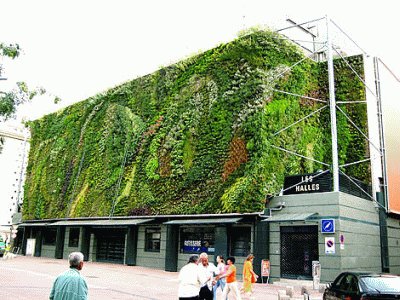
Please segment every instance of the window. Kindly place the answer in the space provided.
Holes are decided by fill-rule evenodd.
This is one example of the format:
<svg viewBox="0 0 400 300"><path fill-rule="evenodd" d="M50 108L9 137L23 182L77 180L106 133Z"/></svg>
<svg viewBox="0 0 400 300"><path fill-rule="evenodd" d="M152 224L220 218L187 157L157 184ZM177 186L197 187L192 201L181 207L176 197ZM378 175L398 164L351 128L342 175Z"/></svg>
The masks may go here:
<svg viewBox="0 0 400 300"><path fill-rule="evenodd" d="M338 289L347 293L356 293L358 290L358 285L357 280L354 275L350 274L345 274L339 278L333 283L333 287L337 288Z"/></svg>
<svg viewBox="0 0 400 300"><path fill-rule="evenodd" d="M379 276L375 276L361 277L361 280L364 284L366 292L367 291L375 291L379 290L382 293L392 293L396 294L400 293L400 277L398 276L386 275L383 275Z"/></svg>
<svg viewBox="0 0 400 300"><path fill-rule="evenodd" d="M43 233L43 245L49 245L54 246L56 243L57 230L55 229L46 229Z"/></svg>
<svg viewBox="0 0 400 300"><path fill-rule="evenodd" d="M79 236L80 232L79 228L70 228L69 235L69 240L68 247L78 247L79 241Z"/></svg>
<svg viewBox="0 0 400 300"><path fill-rule="evenodd" d="M161 233L161 229L159 228L148 228L146 229L145 238L145 251L150 252L160 252Z"/></svg>
<svg viewBox="0 0 400 300"><path fill-rule="evenodd" d="M215 248L214 243L215 239L214 228L208 227L192 227L188 228L181 228L180 237L180 253L199 253L204 252L213 254L215 252Z"/></svg>
<svg viewBox="0 0 400 300"><path fill-rule="evenodd" d="M232 256L237 256L246 257L249 253L250 255L251 247L251 227L233 227L231 231L231 250L230 252Z"/></svg>

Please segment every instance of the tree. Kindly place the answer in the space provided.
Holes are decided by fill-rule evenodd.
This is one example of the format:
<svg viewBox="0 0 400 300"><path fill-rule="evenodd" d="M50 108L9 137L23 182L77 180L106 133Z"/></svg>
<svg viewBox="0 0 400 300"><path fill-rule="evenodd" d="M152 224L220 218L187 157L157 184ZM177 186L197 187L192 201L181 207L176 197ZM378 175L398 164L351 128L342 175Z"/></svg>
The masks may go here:
<svg viewBox="0 0 400 300"><path fill-rule="evenodd" d="M21 50L19 45L17 44L11 44L7 46L6 44L2 43L0 43L0 55L9 57L13 59L19 56Z"/></svg>
<svg viewBox="0 0 400 300"><path fill-rule="evenodd" d="M37 88L30 90L25 82L17 82L16 87L10 91L2 91L0 88L0 121L6 120L15 115L16 110L18 106L33 99L37 95L42 95L47 92L42 88ZM17 58L21 52L21 47L17 44L13 44L7 45L3 43L0 43L0 57L7 57L13 59ZM0 64L0 79L1 79L3 68Z"/></svg>
<svg viewBox="0 0 400 300"><path fill-rule="evenodd" d="M4 91L0 89L0 122L8 119L15 116L16 111L18 106L22 104L32 100L36 96L45 94L46 90L42 88L29 89L25 82L17 82L15 88L10 91ZM7 44L0 42L0 58L9 57L7 58L14 59L20 55L21 51L19 44ZM4 80L6 78L2 78L3 67L0 63L0 80ZM0 154L4 140L0 136ZM58 103L60 100L60 98L55 96L54 103Z"/></svg>

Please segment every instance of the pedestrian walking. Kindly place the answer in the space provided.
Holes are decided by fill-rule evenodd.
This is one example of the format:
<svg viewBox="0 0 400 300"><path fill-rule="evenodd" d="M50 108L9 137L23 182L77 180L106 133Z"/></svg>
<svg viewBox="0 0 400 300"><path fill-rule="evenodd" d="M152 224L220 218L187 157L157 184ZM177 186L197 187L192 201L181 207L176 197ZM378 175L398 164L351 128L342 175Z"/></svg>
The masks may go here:
<svg viewBox="0 0 400 300"><path fill-rule="evenodd" d="M57 277L54 282L51 291L49 299L52 300L86 300L88 293L88 289L86 281L79 271L82 270L84 257L81 252L72 252L69 256L68 260L69 260L70 269Z"/></svg>
<svg viewBox="0 0 400 300"><path fill-rule="evenodd" d="M199 300L200 283L201 284L199 273L198 265L198 259L199 259L197 255L190 256L187 264L180 269L178 280L179 278L179 283L178 294L179 300Z"/></svg>
<svg viewBox="0 0 400 300"><path fill-rule="evenodd" d="M222 255L218 255L216 259L217 263L218 274L216 275L223 275L226 273L227 269L228 266L225 263L224 258ZM217 295L218 287L222 288L221 289L221 291L223 291L226 283L226 279L224 278L220 278L222 279L214 280L213 291L213 300L215 300L217 299Z"/></svg>
<svg viewBox="0 0 400 300"><path fill-rule="evenodd" d="M224 290L223 289L222 299L226 299L230 292L233 297L233 299L241 300L241 298L237 283L236 274L236 266L234 265L235 261L235 257L228 257L226 262L229 267L228 268L225 274L220 276L217 276L217 279L224 278L226 278L226 284Z"/></svg>
<svg viewBox="0 0 400 300"><path fill-rule="evenodd" d="M199 294L199 299L202 300L213 300L213 284L214 274L218 274L219 273L217 268L214 264L209 262L207 253L204 252L200 254L200 262L198 266L201 280L201 286Z"/></svg>
<svg viewBox="0 0 400 300"><path fill-rule="evenodd" d="M253 254L249 254L246 259L244 263L243 270L243 291L247 298L248 296L249 300L252 295L253 291L253 285L257 280L258 276L253 270L253 262L254 256Z"/></svg>

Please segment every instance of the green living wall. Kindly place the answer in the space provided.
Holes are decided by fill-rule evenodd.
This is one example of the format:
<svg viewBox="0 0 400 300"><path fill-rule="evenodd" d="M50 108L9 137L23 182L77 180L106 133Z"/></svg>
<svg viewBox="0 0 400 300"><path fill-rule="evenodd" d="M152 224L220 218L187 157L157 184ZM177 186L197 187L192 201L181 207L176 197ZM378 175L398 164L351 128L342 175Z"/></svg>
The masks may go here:
<svg viewBox="0 0 400 300"><path fill-rule="evenodd" d="M187 214L260 211L264 208L266 195L279 192L285 175L314 172L327 167L277 149L271 145L282 147L319 161L330 163L331 150L329 120L329 109L324 110L278 134L274 133L327 104L283 93L276 90L327 100L327 78L326 63L319 63L305 58L301 50L275 33L267 31L252 31L231 42L124 84L31 123L32 134L23 208L23 219L57 218L89 216L166 214ZM340 162L365 158L367 145L346 118L339 116ZM337 74L336 87L338 100L365 100L365 91L361 83L344 62L336 61L335 66ZM366 129L366 107L347 105L343 108L361 128ZM344 171L363 180L369 179L368 165L357 166ZM362 57L350 57L347 62L363 75Z"/></svg>

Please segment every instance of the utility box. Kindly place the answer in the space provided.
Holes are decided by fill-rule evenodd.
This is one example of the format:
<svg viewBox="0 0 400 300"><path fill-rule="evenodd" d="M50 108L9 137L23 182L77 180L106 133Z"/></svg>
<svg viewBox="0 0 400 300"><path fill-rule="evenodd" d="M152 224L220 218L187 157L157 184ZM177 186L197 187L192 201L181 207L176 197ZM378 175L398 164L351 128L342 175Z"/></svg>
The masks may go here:
<svg viewBox="0 0 400 300"><path fill-rule="evenodd" d="M321 275L321 266L319 261L312 261L312 267L313 285L313 289L315 290L319 290L320 281Z"/></svg>

